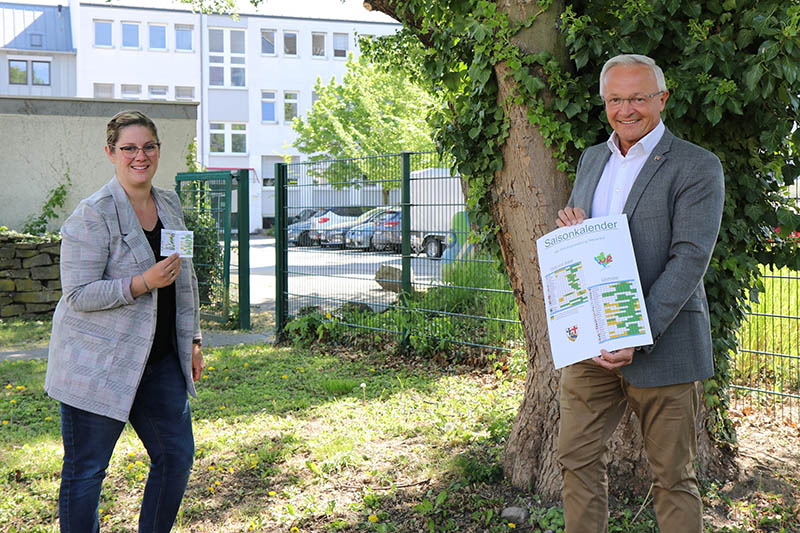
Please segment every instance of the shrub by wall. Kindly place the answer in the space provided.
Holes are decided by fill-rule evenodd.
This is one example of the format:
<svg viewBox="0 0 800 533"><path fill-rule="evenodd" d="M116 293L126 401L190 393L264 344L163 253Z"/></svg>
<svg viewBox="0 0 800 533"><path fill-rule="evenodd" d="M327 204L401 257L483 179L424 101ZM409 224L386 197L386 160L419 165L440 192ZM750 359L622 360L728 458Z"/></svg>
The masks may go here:
<svg viewBox="0 0 800 533"><path fill-rule="evenodd" d="M60 251L60 236L51 234L43 236L36 236L9 231L0 232L0 319L25 315L51 314L61 296L61 287L59 267Z"/></svg>

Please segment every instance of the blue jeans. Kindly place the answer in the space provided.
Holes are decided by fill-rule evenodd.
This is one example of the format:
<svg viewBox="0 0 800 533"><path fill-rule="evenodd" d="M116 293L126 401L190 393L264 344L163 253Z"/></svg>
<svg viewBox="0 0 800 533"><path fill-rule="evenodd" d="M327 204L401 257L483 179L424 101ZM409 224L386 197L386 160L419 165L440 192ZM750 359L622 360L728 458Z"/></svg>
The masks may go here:
<svg viewBox="0 0 800 533"><path fill-rule="evenodd" d="M175 520L188 480L193 460L194 450L191 416L184 377L177 356L172 355L144 371L129 417L129 421L146 448L150 458L150 469L145 488L139 520L139 532L169 532ZM125 425L123 422L75 408L61 403L61 424L64 454L59 502L60 525L62 533L87 533L99 531L98 509L102 483L115 445Z"/></svg>

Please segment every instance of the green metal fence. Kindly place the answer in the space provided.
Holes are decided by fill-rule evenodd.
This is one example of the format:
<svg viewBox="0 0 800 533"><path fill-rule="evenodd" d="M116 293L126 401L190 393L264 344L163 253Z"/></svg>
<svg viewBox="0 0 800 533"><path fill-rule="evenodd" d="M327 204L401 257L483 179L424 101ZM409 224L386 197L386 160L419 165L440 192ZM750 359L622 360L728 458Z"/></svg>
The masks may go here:
<svg viewBox="0 0 800 533"><path fill-rule="evenodd" d="M460 178L450 173L451 162L435 153L405 153L365 158L276 165L276 324L280 331L290 319L316 310L328 320L362 330L392 333L418 350L447 347L466 350L510 350L520 348L522 336L517 307L506 276L495 268L494 261L477 253L468 242L469 228ZM313 212L309 219L296 219Z"/></svg>
<svg viewBox="0 0 800 533"><path fill-rule="evenodd" d="M204 319L225 322L229 321L235 308L238 313L238 323L241 328L250 329L249 290L249 231L238 231L238 240L232 241L232 227L249 228L248 205L248 170L227 171L180 173L176 175L176 191L181 200L187 229L194 232L193 264L197 275L201 309L201 315ZM232 272L239 281L237 290L232 293ZM237 265L232 265L232 257L238 257ZM237 199L236 210L233 203L234 195Z"/></svg>
<svg viewBox="0 0 800 533"><path fill-rule="evenodd" d="M737 402L741 405L760 409L767 408L783 419L796 420L800 417L800 273L785 269L779 270L763 267L761 276L765 290L760 294L740 332L740 340L733 367L733 385Z"/></svg>
<svg viewBox="0 0 800 533"><path fill-rule="evenodd" d="M476 254L467 241L468 227L461 191L453 192L459 180L449 172L451 164L432 153L406 153L367 158L276 165L276 322L279 332L291 318L316 310L331 321L361 329L392 333L417 348L433 348L469 346L492 350L510 350L524 346L516 305L506 277L489 259ZM772 408L787 418L797 419L800 402L800 273L783 270L778 272L765 268L762 277L766 288L741 331L739 348L734 357L732 386L736 401L743 405ZM356 207L365 212L378 207L392 208L400 217L372 220L373 230L355 229L344 235L344 249L339 249L340 241L323 241L333 230L319 229L313 220L329 217L322 208L344 209ZM303 221L296 219L313 212L317 215ZM371 230L372 242L364 236Z"/></svg>

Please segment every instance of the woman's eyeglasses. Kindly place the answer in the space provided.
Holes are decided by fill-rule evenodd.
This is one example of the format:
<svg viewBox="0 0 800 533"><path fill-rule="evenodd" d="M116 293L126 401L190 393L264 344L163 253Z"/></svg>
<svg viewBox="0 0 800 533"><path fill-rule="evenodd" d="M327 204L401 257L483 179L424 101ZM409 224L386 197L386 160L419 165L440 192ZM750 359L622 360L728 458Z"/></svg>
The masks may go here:
<svg viewBox="0 0 800 533"><path fill-rule="evenodd" d="M118 146L114 145L126 158L133 159L138 154L139 150L142 150L146 156L151 157L155 155L160 147L160 142L154 142L152 143L148 143L141 147L133 145Z"/></svg>

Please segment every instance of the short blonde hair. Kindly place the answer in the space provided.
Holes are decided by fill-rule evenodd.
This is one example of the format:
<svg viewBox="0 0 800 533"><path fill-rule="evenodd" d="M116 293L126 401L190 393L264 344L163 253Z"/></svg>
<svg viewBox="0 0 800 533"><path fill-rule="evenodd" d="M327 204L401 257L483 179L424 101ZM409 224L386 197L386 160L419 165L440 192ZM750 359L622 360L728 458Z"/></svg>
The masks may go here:
<svg viewBox="0 0 800 533"><path fill-rule="evenodd" d="M600 96L604 97L605 80L607 73L612 67L622 65L646 65L651 69L655 76L657 83L658 90L663 92L667 90L665 79L662 69L656 64L654 60L647 56L635 54L621 54L610 59L604 64L600 76L599 84Z"/></svg>
<svg viewBox="0 0 800 533"><path fill-rule="evenodd" d="M121 129L128 126L139 125L146 127L152 132L155 137L157 142L159 141L157 129L153 121L148 117L139 111L133 110L124 110L113 116L107 125L106 136L107 134L107 145L113 152L118 139Z"/></svg>

